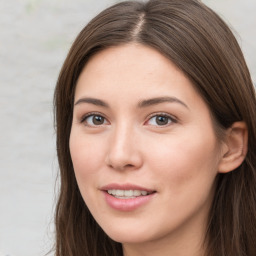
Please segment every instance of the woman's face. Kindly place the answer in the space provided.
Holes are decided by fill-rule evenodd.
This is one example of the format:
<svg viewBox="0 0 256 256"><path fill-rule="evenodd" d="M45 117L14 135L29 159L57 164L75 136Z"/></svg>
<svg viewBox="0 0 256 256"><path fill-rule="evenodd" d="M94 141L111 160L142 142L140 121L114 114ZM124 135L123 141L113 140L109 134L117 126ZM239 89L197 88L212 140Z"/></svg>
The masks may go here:
<svg viewBox="0 0 256 256"><path fill-rule="evenodd" d="M220 157L221 146L215 135L209 111L205 103L193 87L191 83L175 65L154 49L137 44L129 44L107 49L94 56L87 64L79 77L75 93L73 120L70 138L70 150L76 177L83 199L97 222L111 238L124 244L141 243L181 237L188 239L192 239L203 234L214 191L214 181L217 174Z"/></svg>

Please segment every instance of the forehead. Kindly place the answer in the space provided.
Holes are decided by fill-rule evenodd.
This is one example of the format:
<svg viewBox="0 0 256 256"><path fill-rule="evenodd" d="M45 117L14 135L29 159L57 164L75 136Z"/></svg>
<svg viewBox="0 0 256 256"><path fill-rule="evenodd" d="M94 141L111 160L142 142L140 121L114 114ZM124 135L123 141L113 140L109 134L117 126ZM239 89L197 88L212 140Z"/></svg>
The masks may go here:
<svg viewBox="0 0 256 256"><path fill-rule="evenodd" d="M177 97L181 91L186 92L187 96L193 97L197 94L188 78L168 59L156 50L152 48L138 44L127 44L106 49L93 56L86 65L80 75L77 83L76 96L85 93L96 93L99 95L106 95L109 93L116 93L125 96L132 95L137 96L138 94L153 97L149 94L175 93Z"/></svg>

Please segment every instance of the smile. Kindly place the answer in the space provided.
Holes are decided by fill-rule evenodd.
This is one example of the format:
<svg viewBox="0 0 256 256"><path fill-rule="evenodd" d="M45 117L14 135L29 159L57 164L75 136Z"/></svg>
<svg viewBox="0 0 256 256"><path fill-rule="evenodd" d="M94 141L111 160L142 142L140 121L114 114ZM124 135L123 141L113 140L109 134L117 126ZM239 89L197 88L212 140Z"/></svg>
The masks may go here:
<svg viewBox="0 0 256 256"><path fill-rule="evenodd" d="M100 188L100 189L103 193L105 200L105 201L109 207L115 210L120 211L126 212L129 211L133 211L137 209L146 205L156 197L157 191L155 190L150 189L132 184L122 184L112 183Z"/></svg>
<svg viewBox="0 0 256 256"><path fill-rule="evenodd" d="M153 192L148 192L144 190L127 190L113 189L109 189L111 190L107 190L107 193L115 197L115 198L124 199L128 199L135 198L141 196L146 196L152 193Z"/></svg>

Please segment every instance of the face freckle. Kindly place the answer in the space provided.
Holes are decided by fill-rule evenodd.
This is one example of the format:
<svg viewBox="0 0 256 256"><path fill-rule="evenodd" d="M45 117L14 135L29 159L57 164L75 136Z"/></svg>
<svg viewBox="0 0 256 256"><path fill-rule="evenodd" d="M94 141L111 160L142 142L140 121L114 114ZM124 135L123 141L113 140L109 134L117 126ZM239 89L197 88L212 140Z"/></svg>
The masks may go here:
<svg viewBox="0 0 256 256"><path fill-rule="evenodd" d="M214 190L214 181L218 171L220 144L215 135L209 110L206 104L183 73L171 62L157 51L151 48L137 44L128 44L107 49L95 55L86 65L79 77L75 93L74 117L70 137L70 150L77 182L84 200L96 221L111 238L128 246L134 244L171 239L178 236L188 239L194 239L201 236L204 231L206 221ZM144 197L140 194L134 198L119 198L115 193L126 191L149 191ZM93 122L88 117L81 122L80 116L97 115L102 117L100 124ZM155 122L156 117L166 118L167 122ZM109 195L106 190L114 193L114 195ZM196 234L190 230L197 230Z"/></svg>

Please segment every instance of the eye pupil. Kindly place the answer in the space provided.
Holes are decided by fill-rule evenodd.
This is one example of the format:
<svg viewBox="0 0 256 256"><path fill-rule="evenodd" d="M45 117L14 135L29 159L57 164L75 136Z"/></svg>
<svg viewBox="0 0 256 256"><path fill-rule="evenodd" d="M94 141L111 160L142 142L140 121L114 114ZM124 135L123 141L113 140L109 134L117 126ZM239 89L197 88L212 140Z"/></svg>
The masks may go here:
<svg viewBox="0 0 256 256"><path fill-rule="evenodd" d="M156 121L158 125L164 125L168 124L168 118L164 116L157 116Z"/></svg>
<svg viewBox="0 0 256 256"><path fill-rule="evenodd" d="M93 124L96 125L100 125L104 123L104 118L100 116L96 116L98 115L94 116L93 117Z"/></svg>

